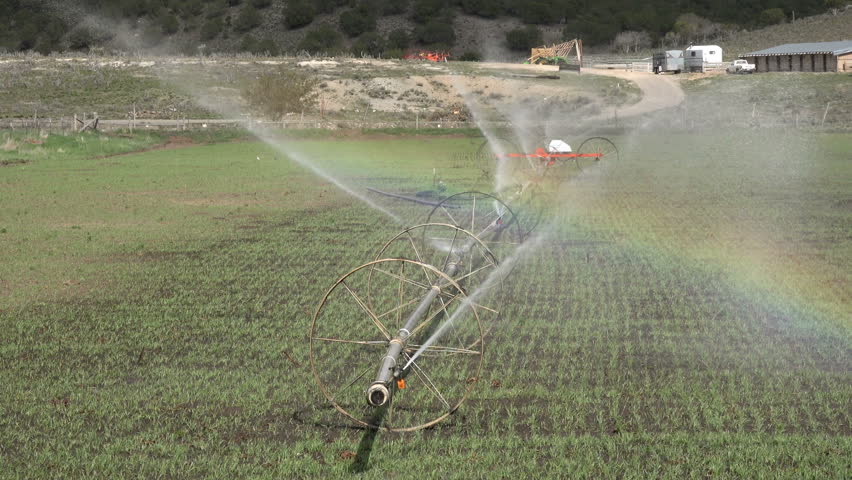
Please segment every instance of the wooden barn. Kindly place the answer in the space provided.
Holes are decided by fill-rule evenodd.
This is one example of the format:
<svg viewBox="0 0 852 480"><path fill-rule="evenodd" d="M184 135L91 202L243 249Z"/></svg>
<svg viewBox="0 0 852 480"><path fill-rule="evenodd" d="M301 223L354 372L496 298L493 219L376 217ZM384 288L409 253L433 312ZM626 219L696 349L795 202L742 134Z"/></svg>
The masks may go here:
<svg viewBox="0 0 852 480"><path fill-rule="evenodd" d="M756 72L852 72L852 40L812 43L786 44L742 55L739 56L756 64Z"/></svg>

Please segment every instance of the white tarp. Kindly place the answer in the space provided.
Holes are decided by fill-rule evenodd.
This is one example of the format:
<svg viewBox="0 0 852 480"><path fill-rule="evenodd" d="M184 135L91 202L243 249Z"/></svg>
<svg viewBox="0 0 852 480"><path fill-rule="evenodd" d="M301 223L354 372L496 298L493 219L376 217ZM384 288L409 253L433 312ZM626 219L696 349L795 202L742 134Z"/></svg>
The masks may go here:
<svg viewBox="0 0 852 480"><path fill-rule="evenodd" d="M550 141L547 148L548 153L571 153L572 151L570 145L561 140L555 139Z"/></svg>

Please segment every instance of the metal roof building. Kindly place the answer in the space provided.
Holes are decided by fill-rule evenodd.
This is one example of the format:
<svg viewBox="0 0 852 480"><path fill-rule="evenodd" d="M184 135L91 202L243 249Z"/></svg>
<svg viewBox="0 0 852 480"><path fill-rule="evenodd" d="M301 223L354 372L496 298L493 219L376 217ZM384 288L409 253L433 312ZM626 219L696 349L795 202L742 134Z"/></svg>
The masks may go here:
<svg viewBox="0 0 852 480"><path fill-rule="evenodd" d="M786 44L742 55L739 57L754 60L757 72L783 72L788 71L811 72L852 72L852 39L843 41L810 43Z"/></svg>

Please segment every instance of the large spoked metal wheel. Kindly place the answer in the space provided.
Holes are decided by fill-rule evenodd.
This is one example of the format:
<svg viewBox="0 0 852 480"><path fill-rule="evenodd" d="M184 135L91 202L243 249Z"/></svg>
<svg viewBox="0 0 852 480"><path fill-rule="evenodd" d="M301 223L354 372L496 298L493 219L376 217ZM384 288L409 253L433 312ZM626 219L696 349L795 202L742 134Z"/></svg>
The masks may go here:
<svg viewBox="0 0 852 480"><path fill-rule="evenodd" d="M427 217L427 223L444 223L460 227L474 235L499 257L506 251L514 248L523 238L518 217L509 205L495 195L474 191L469 191L456 194L445 198L432 209Z"/></svg>
<svg viewBox="0 0 852 480"><path fill-rule="evenodd" d="M407 258L435 267L452 278L463 290L465 294L472 297L470 301L471 306L476 309L483 326L483 333L487 335L499 319L502 303L503 272L498 271L498 260L486 244L471 232L454 225L434 223L427 223L404 230L384 245L378 253L376 259L385 258ZM373 287L373 280L388 272L370 272L368 295L369 306L373 306L373 299L381 298L382 291ZM432 276L428 270L423 270L423 276L429 278L429 286L440 280ZM473 348L474 344L467 344L466 348ZM439 297L438 302L443 303L444 299Z"/></svg>
<svg viewBox="0 0 852 480"><path fill-rule="evenodd" d="M619 161L619 151L613 142L604 137L590 137L583 142L577 150L577 153L581 155L575 158L575 164L579 170L592 166L605 159Z"/></svg>
<svg viewBox="0 0 852 480"><path fill-rule="evenodd" d="M546 200L546 196L542 192L542 186L538 183L529 183L524 185L516 184L504 187L501 191L496 193L497 198L502 198L512 205L512 210L516 215L521 241L526 241L538 226L543 218Z"/></svg>
<svg viewBox="0 0 852 480"><path fill-rule="evenodd" d="M481 172L481 178L488 180L493 180L503 167L505 160L504 155L519 152L516 142L504 137L494 137L485 139L476 152L476 164Z"/></svg>
<svg viewBox="0 0 852 480"><path fill-rule="evenodd" d="M479 379L484 345L483 332L478 309L456 281L433 266L419 261L399 258L383 258L360 266L343 276L329 289L316 310L309 333L311 367L319 389L334 408L360 426L395 431L410 431L428 427L443 420L459 408ZM398 362L407 364L402 382L394 381L390 387L390 401L383 407L372 407L367 404L366 389L375 377L390 343L411 312L429 290L438 287L439 293L424 316L412 330ZM368 291L372 293L371 305L366 301ZM376 415L376 408L384 408L383 415Z"/></svg>

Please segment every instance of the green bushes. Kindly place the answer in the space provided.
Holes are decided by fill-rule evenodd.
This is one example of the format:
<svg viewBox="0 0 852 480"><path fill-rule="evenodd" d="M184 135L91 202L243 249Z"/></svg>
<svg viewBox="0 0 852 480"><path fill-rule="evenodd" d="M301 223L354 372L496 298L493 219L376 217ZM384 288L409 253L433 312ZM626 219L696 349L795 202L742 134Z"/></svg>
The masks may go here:
<svg viewBox="0 0 852 480"><path fill-rule="evenodd" d="M759 17L759 21L761 25L773 25L784 22L786 19L784 12L781 8L772 8L764 10Z"/></svg>
<svg viewBox="0 0 852 480"><path fill-rule="evenodd" d="M200 35L202 40L210 40L218 36L221 32L223 27L222 20L219 16L208 20L201 28Z"/></svg>
<svg viewBox="0 0 852 480"><path fill-rule="evenodd" d="M540 29L534 26L527 26L509 31L506 35L506 42L508 47L513 50L528 50L533 47L541 45L543 42L542 33Z"/></svg>
<svg viewBox="0 0 852 480"><path fill-rule="evenodd" d="M376 26L376 20L375 13L370 11L363 7L365 4L361 3L358 7L343 12L340 17L340 26L344 33L349 37L356 37L366 32L375 30Z"/></svg>
<svg viewBox="0 0 852 480"><path fill-rule="evenodd" d="M354 55L367 55L375 57L381 56L385 49L385 40L381 35L375 32L368 32L361 35L353 44L351 50Z"/></svg>
<svg viewBox="0 0 852 480"><path fill-rule="evenodd" d="M392 31L388 34L387 43L387 48L392 49L404 50L410 47L412 41L410 33L404 29L400 28Z"/></svg>
<svg viewBox="0 0 852 480"><path fill-rule="evenodd" d="M309 31L298 45L298 49L315 54L330 54L338 52L342 48L343 38L341 34L333 27L324 23L315 27Z"/></svg>
<svg viewBox="0 0 852 480"><path fill-rule="evenodd" d="M455 35L452 23L446 19L437 19L428 22L427 24L417 30L417 38L420 43L435 48L448 48L455 44Z"/></svg>
<svg viewBox="0 0 852 480"><path fill-rule="evenodd" d="M273 40L268 38L261 40L257 40L251 35L246 35L243 39L240 46L240 50L243 51L258 55L263 55L276 56L281 52L278 46Z"/></svg>
<svg viewBox="0 0 852 480"><path fill-rule="evenodd" d="M261 22L261 17L257 9L250 5L246 5L242 9L234 24L234 29L238 32L246 32L251 30L258 26Z"/></svg>
<svg viewBox="0 0 852 480"><path fill-rule="evenodd" d="M314 6L308 3L307 0L296 0L288 3L284 11L285 17L284 23L288 28L293 29L302 27L310 24L314 20L315 12Z"/></svg>

